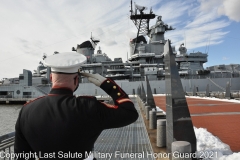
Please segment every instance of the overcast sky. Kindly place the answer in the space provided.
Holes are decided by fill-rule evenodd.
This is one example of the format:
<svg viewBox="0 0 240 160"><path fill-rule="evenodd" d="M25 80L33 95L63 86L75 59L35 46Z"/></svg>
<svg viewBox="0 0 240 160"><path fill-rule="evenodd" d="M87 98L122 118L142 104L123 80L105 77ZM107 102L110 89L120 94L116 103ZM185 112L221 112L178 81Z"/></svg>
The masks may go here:
<svg viewBox="0 0 240 160"><path fill-rule="evenodd" d="M129 20L130 0L46 0L1 0L0 3L0 68L0 79L5 78L18 77L24 68L32 71L36 69L42 57L43 53L50 55L55 51L63 52L68 51L90 38L91 33L101 41L98 45L110 58L121 57L126 61L129 50L129 40L135 37L137 32L136 28L133 23ZM137 0L136 4L152 7L154 14L163 16L162 20L176 29L165 34L165 39L171 39L177 50L180 44L184 42L189 52L197 51L208 52L209 60L204 66L208 66L220 64L240 64L240 0ZM154 24L157 20L152 20L150 24Z"/></svg>

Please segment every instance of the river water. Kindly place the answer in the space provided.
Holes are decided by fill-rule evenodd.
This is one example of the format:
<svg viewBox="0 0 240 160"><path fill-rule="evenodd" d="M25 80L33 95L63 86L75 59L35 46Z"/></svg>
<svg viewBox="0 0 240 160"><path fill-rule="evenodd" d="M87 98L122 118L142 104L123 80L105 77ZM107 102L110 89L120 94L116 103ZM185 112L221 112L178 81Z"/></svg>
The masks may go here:
<svg viewBox="0 0 240 160"><path fill-rule="evenodd" d="M15 130L15 124L18 117L18 115L22 106L23 105L0 105L0 136L8 133L16 131Z"/></svg>

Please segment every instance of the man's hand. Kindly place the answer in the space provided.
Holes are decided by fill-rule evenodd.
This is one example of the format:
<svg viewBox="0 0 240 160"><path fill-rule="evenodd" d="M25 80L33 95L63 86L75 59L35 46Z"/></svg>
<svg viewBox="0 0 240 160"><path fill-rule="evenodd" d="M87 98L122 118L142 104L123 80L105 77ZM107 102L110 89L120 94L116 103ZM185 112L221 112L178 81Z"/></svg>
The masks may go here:
<svg viewBox="0 0 240 160"><path fill-rule="evenodd" d="M96 85L96 86L100 86L106 79L106 78L98 74L93 74L81 72L80 74L83 76L87 77L89 81Z"/></svg>

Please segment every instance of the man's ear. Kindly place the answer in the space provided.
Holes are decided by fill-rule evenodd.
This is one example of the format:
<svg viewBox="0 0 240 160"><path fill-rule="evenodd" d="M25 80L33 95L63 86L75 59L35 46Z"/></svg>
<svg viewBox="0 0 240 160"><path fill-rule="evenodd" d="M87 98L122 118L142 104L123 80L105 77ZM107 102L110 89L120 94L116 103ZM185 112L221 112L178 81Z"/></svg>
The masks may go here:
<svg viewBox="0 0 240 160"><path fill-rule="evenodd" d="M52 83L52 72L50 75L50 80Z"/></svg>

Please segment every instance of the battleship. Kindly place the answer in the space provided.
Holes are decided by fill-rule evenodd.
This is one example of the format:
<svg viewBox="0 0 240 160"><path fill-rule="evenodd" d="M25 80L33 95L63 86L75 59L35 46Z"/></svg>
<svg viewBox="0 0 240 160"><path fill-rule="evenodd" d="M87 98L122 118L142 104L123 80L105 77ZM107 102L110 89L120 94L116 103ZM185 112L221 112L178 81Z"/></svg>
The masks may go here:
<svg viewBox="0 0 240 160"><path fill-rule="evenodd" d="M136 38L130 40L129 44L130 50L130 55L125 63L121 57L117 58L111 59L102 51L100 47L96 48L100 40L96 39L91 36L90 40L84 42L71 49L74 52L85 55L87 58L87 62L80 68L83 72L100 74L105 77L113 79L129 94L133 94L142 82L144 81L147 75L152 88L155 94L165 94L165 78L164 51L164 46L167 41L164 36L165 32L169 32L175 29L164 22L162 16L156 16L151 9L149 13L144 12L146 7L135 5L135 10L133 10L131 4L130 17L137 29L137 33ZM206 92L206 88L214 96L218 95L219 92L224 93L226 92L226 86L229 85L231 92L232 98L239 98L239 93L240 87L239 83L240 79L240 64L231 64L227 65L223 64L204 68L202 65L208 61L208 53L194 52L188 53L186 48L183 43L178 47L179 55L173 46L171 46L174 54L176 63L183 87L186 93L191 94ZM0 97L4 102L8 103L15 100L23 100L23 101L45 95L50 91L51 87L50 75L51 69L44 66L42 62L39 62L37 69L32 72L26 69L16 78L5 78L0 83ZM80 84L78 89L75 93L75 95L106 95L106 93L99 88L88 82L88 80L84 77L80 77L79 80ZM149 22L153 19L157 19L154 25L150 27ZM60 54L62 53L54 52L54 54ZM43 60L44 58L48 55L43 55Z"/></svg>

